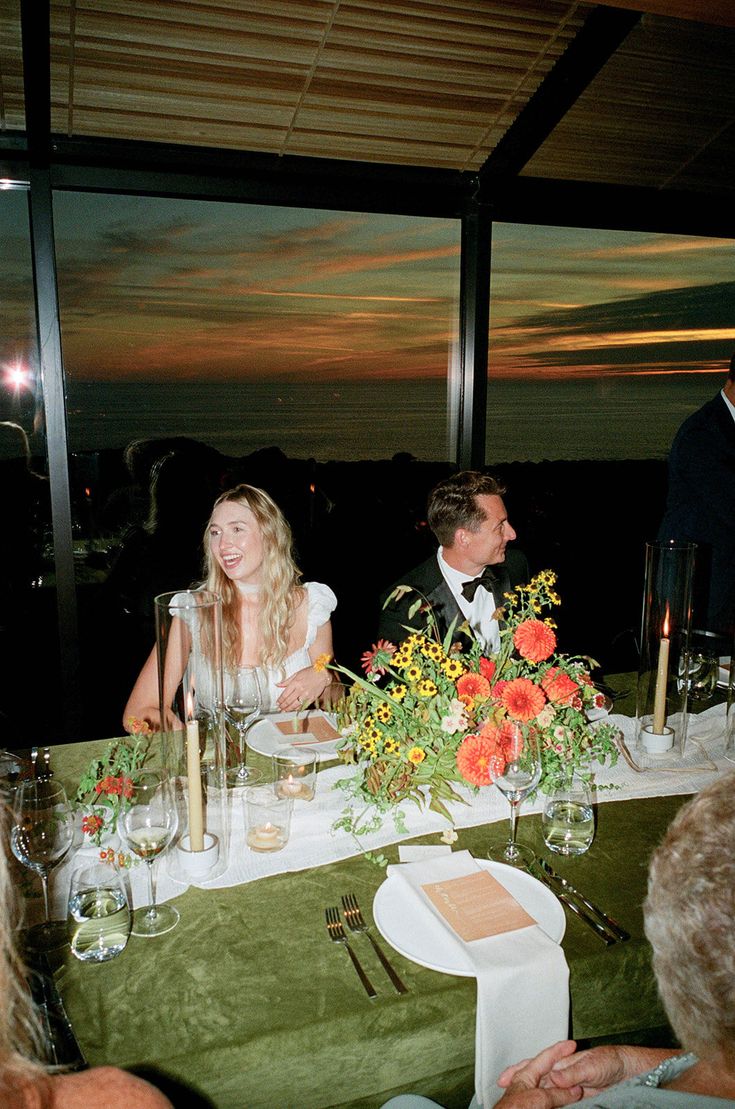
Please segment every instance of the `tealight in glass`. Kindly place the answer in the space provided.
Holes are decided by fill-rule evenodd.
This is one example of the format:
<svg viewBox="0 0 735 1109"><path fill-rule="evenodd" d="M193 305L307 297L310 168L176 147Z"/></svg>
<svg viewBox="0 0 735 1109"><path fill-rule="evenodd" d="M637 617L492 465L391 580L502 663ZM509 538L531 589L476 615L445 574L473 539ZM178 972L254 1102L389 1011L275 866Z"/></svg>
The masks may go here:
<svg viewBox="0 0 735 1109"><path fill-rule="evenodd" d="M288 843L293 802L291 797L278 796L272 784L249 787L245 791L246 843L251 850L262 853L279 851Z"/></svg>
<svg viewBox="0 0 735 1109"><path fill-rule="evenodd" d="M295 800L311 801L315 795L316 775L316 754L312 749L286 746L276 750L272 757L272 762L275 792L280 797L289 797Z"/></svg>

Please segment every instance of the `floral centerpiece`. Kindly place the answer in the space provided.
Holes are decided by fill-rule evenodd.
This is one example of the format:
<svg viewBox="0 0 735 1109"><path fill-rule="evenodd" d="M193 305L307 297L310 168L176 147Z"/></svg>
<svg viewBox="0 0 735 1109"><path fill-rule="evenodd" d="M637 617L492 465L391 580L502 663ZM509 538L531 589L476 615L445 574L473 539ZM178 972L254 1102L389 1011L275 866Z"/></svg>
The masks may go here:
<svg viewBox="0 0 735 1109"><path fill-rule="evenodd" d="M132 735L111 742L102 758L94 759L82 776L74 800L75 805L83 812L82 831L92 844L101 847L104 838L114 835L117 830L117 823L126 800L132 796L132 775L144 766L149 753L151 731L148 723L131 718L125 724Z"/></svg>
<svg viewBox="0 0 735 1109"><path fill-rule="evenodd" d="M546 570L508 595L495 615L500 622L500 650L487 657L466 626L451 629L441 641L429 606L420 596L409 610L409 620L423 613L426 628L412 630L398 646L382 640L362 656L364 678L333 662L330 667L354 680L342 714L341 758L359 766L361 772L338 783L350 797L350 806L337 825L357 834L376 830L389 810L399 832L406 829L400 803L409 799L443 814L453 824L447 802L465 801L455 786L488 786L517 755L529 731L538 735L542 752L541 791L549 792L574 772L589 780L594 762L617 761L616 728L606 723L590 724L588 710L604 706L604 697L595 688L589 673L594 661L584 656L569 657L558 653L554 621L543 611L559 604L553 571ZM409 587L399 586L388 600L405 595ZM463 631L469 633L466 647L454 637Z"/></svg>

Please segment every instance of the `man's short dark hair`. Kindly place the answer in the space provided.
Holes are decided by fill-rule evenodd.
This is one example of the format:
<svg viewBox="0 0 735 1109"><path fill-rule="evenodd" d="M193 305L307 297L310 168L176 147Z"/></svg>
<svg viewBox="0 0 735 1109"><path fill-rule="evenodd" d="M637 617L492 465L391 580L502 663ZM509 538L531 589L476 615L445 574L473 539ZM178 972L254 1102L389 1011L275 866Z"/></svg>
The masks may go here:
<svg viewBox="0 0 735 1109"><path fill-rule="evenodd" d="M478 530L485 518L485 514L477 504L476 497L481 495L502 496L506 491L505 487L495 478L477 471L462 471L439 483L430 493L427 510L428 523L441 546L450 547L453 543L455 534L458 528L474 531Z"/></svg>

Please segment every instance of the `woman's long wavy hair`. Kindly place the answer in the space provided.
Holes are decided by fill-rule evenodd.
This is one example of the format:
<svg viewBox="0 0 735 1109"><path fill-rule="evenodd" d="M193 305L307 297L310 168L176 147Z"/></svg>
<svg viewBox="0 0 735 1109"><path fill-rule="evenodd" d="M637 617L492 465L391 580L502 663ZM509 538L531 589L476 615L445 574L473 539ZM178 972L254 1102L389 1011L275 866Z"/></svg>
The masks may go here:
<svg viewBox="0 0 735 1109"><path fill-rule="evenodd" d="M264 555L262 571L259 634L261 645L259 664L274 668L281 666L288 652L289 634L298 607L303 597L303 588L300 584L301 575L293 557L291 529L277 505L264 490L245 484L241 484L222 494L214 504L213 513L219 505L229 502L245 505L254 515L261 532ZM225 670L237 670L242 651L242 634L240 620L240 594L236 584L229 579L211 553L209 533L210 518L204 540L207 574L206 587L221 596L223 617L223 662Z"/></svg>
<svg viewBox="0 0 735 1109"><path fill-rule="evenodd" d="M4 806L0 806L0 944L0 1104L12 1106L25 1104L21 1092L32 1087L40 1100L38 1104L46 1104L47 1091L44 1080L47 1070L39 1061L42 1056L42 1038L38 1018L26 982L24 969L15 945L14 936L19 920L18 905L4 846L8 841L8 815Z"/></svg>

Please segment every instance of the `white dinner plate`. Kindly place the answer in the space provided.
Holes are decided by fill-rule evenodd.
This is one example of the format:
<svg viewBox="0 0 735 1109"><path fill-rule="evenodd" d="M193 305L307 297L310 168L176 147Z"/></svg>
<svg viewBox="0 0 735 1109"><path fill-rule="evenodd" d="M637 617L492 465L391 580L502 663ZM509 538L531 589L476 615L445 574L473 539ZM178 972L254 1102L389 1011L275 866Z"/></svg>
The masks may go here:
<svg viewBox="0 0 735 1109"><path fill-rule="evenodd" d="M417 910L405 895L405 890L399 879L388 877L378 889L373 902L373 916L378 929L386 940L402 955L420 965L439 972L474 978L476 972L461 947L446 943L446 929L427 905L425 911ZM477 864L502 884L554 942L560 942L564 934L566 921L562 906L550 890L526 872L491 860L476 859Z"/></svg>
<svg viewBox="0 0 735 1109"><path fill-rule="evenodd" d="M294 713L269 713L253 725L247 736L247 744L250 749L265 756L271 756L277 749L286 745L297 745L309 737L296 734L291 736L275 726L278 722L293 721ZM319 742L308 742L303 744L313 750L322 758L336 756L338 738ZM319 710L309 710L309 715L324 718L335 727L335 717Z"/></svg>

